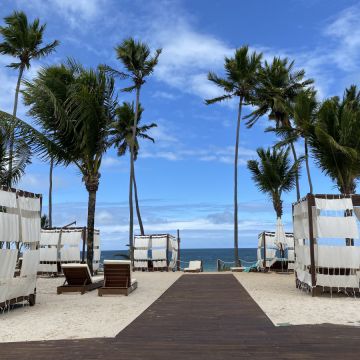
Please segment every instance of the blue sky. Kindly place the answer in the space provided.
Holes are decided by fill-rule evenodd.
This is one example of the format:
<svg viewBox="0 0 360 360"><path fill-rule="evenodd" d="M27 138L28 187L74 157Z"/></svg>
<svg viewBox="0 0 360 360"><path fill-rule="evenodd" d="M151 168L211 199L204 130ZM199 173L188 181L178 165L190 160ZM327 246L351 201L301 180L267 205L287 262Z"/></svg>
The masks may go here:
<svg viewBox="0 0 360 360"><path fill-rule="evenodd" d="M4 17L16 9L24 10L31 19L38 17L47 24L46 41L58 39L61 43L56 53L41 62L36 62L25 75L30 80L42 65L58 63L71 56L89 67L104 63L120 68L113 49L124 37L133 36L148 42L153 49L161 47L163 51L154 74L145 85L142 94L142 103L144 107L143 122L155 122L159 125L152 133L157 143L142 143L140 156L136 164L137 178L145 229L149 233L182 231L183 248L232 247L233 154L234 150L236 111L233 103L205 106L204 99L218 95L220 91L205 79L209 70L222 74L224 55L231 56L235 48L248 44L252 49L264 52L264 57L270 59L274 56L287 56L295 61L296 66L305 69L308 76L315 79L320 98L342 94L347 85L360 83L360 3L356 1L297 0L269 1L211 1L69 0L1 0L0 17ZM256 190L245 165L248 159L254 158L257 146L272 146L275 138L263 132L268 123L264 117L251 131L242 126L241 135L239 181L239 211L240 247L256 247L257 233L274 228L275 216L268 198ZM129 157L118 158L114 150L109 150L103 161L101 183L97 199L96 226L102 230L102 249L124 249L127 242L128 220L128 206L127 202ZM54 204L55 225L63 225L74 220L85 225L87 209L87 194L77 169L60 167L55 169ZM48 164L34 159L19 187L44 194L44 211L47 212ZM17 73L5 67L11 60L3 55L0 59L0 108L11 112ZM333 184L312 164L315 193L336 192ZM284 197L285 207L284 220L287 230L291 230L291 204L296 197L293 191ZM301 181L302 195L309 190L304 172ZM18 115L30 122L25 107L21 104ZM119 101L131 100L133 96L119 93ZM126 81L118 81L118 90L126 85ZM296 146L302 153L302 142Z"/></svg>

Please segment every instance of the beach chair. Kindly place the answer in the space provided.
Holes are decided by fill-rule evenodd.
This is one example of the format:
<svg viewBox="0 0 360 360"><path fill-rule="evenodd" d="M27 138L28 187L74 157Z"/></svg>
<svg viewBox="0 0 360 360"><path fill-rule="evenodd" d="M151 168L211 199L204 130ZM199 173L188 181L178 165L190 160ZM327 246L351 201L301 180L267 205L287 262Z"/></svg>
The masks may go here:
<svg viewBox="0 0 360 360"><path fill-rule="evenodd" d="M245 267L230 267L230 270L233 272L243 272L245 269Z"/></svg>
<svg viewBox="0 0 360 360"><path fill-rule="evenodd" d="M87 264L71 263L67 264L63 264L61 265L65 278L65 283L61 286L57 287L57 294L61 294L65 292L79 292L82 294L89 291L96 289L102 286L104 282L102 276L92 277L89 269Z"/></svg>
<svg viewBox="0 0 360 360"><path fill-rule="evenodd" d="M198 273L203 271L202 261L201 260L198 260L194 261L190 261L189 263L189 267L185 268L184 267L184 272L193 273Z"/></svg>
<svg viewBox="0 0 360 360"><path fill-rule="evenodd" d="M127 260L104 260L104 285L98 289L98 296L109 295L123 295L127 296L133 291L137 288L137 283L136 279L131 279L131 271L132 273L131 261Z"/></svg>

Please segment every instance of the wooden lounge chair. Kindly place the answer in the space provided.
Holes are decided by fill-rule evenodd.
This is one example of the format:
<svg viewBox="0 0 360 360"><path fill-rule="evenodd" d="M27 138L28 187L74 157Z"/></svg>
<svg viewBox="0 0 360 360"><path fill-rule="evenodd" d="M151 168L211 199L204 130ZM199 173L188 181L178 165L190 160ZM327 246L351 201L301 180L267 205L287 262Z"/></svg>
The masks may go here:
<svg viewBox="0 0 360 360"><path fill-rule="evenodd" d="M201 260L198 260L194 261L190 261L189 263L189 267L185 268L184 267L184 272L194 273L198 273L203 271L202 261Z"/></svg>
<svg viewBox="0 0 360 360"><path fill-rule="evenodd" d="M131 261L127 260L104 260L104 286L98 289L98 296L107 295L123 295L128 296L131 292L137 288L137 282L135 279L131 279L131 271L132 273Z"/></svg>
<svg viewBox="0 0 360 360"><path fill-rule="evenodd" d="M80 264L76 263L72 264L70 263L68 264L62 264L62 269L65 276L65 283L61 286L57 287L57 294L61 294L65 292L79 292L82 294L89 291L93 290L102 286L104 282L102 277L92 277L89 269L87 264Z"/></svg>

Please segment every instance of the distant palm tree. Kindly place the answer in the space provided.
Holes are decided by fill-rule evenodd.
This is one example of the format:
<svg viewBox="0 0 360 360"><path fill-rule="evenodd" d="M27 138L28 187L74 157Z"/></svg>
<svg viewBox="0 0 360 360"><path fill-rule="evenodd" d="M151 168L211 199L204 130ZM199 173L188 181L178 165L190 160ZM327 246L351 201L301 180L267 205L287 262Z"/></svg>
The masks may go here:
<svg viewBox="0 0 360 360"><path fill-rule="evenodd" d="M240 261L238 251L238 154L240 135L240 125L242 114L242 107L250 102L254 94L255 88L258 82L258 74L261 67L261 63L262 53L258 54L254 52L250 54L248 46L244 46L236 50L234 57L229 58L225 56L225 67L226 78L218 77L213 71L208 74L208 79L219 87L224 91L224 95L211 99L205 101L207 105L223 101L228 99L237 98L238 100L237 124L236 131L235 157L234 164L234 257L236 266L240 265Z"/></svg>
<svg viewBox="0 0 360 360"><path fill-rule="evenodd" d="M343 194L353 194L356 190L356 183L360 176L360 93L357 89L354 85L346 89L342 101L337 96L326 100L322 103L318 112L313 134L308 138L313 152L315 161L325 174L329 176L336 184L339 190Z"/></svg>
<svg viewBox="0 0 360 360"><path fill-rule="evenodd" d="M114 79L108 76L101 70L89 70L70 60L66 65L52 68L57 75L46 77L47 69L41 71L36 79L31 82L26 82L24 91L23 91L25 103L30 106L30 114L34 116L42 128L43 133L50 139L54 146L44 146L48 153L47 157L67 165L72 163L80 170L88 193L87 240L87 263L92 273L93 265L93 249L96 196L99 185L102 156L110 146L109 135L109 129L115 118L115 111L117 104L114 98ZM44 116L44 103L52 103L54 116ZM48 80L52 81L56 77L56 85L49 85ZM64 102L63 91L66 99Z"/></svg>
<svg viewBox="0 0 360 360"><path fill-rule="evenodd" d="M14 120L17 114L18 99L21 81L24 70L30 68L32 60L41 58L48 55L54 51L59 42L56 40L44 46L42 46L44 32L47 24L40 25L39 19L35 19L33 23L29 23L26 14L20 11L14 11L11 15L4 18L6 26L0 26L0 33L3 37L3 41L0 45L0 54L8 55L16 58L19 60L8 65L8 66L14 69L18 70L18 78L15 93L15 97L13 111ZM9 177L12 172L13 162L13 151L14 143L13 136L11 136L9 146ZM8 182L11 183L11 179L9 178Z"/></svg>
<svg viewBox="0 0 360 360"><path fill-rule="evenodd" d="M118 156L124 156L128 149L130 151L133 133L133 126L135 114L134 103L124 102L122 106L119 106L116 110L116 121L112 124L110 132L111 137L111 142L116 146L117 150ZM147 139L154 142L153 138L147 135L147 131L157 126L155 123L139 126L143 110L143 109L139 103L138 117L134 150L134 161L136 161L139 150L139 145L138 138ZM145 234L140 211L136 181L135 170L135 165L134 168L134 175L133 179L135 200L137 214L141 235Z"/></svg>
<svg viewBox="0 0 360 360"><path fill-rule="evenodd" d="M252 102L256 109L246 117L248 118L247 126L252 127L257 121L261 117L268 115L269 120L274 120L277 128L283 127L288 128L292 127L291 120L291 109L297 95L306 89L313 83L313 79L305 79L305 70L294 71L294 61L289 62L287 58L282 59L275 57L271 63L265 61L264 65L261 70L259 78L260 80L256 89L255 96ZM296 174L296 185L297 199L300 200L299 174ZM297 156L294 144L292 141L290 144L295 163L297 160Z"/></svg>
<svg viewBox="0 0 360 360"><path fill-rule="evenodd" d="M104 67L106 71L123 79L126 78L130 78L133 84L129 87L122 89L126 92L131 92L135 90L136 94L135 108L135 112L130 149L131 157L130 166L129 199L129 209L130 213L129 230L129 242L131 253L131 259L133 259L133 197L132 193L133 189L134 169L134 149L136 138L136 132L138 117L138 112L140 100L140 91L148 76L152 74L157 63L162 50L158 48L152 57L149 46L145 43L136 40L132 38L128 38L115 48L117 59L121 61L124 67L126 72L118 71L107 66Z"/></svg>
<svg viewBox="0 0 360 360"><path fill-rule="evenodd" d="M316 98L316 93L313 89L309 89L301 92L296 97L291 110L293 121L293 126L284 126L276 128L270 127L265 130L268 131L274 132L282 139L276 145L276 147L288 146L295 142L300 138L304 138L304 145L305 161L310 193L313 193L313 187L310 170L309 161L309 138L314 132L314 124L316 120L318 105Z"/></svg>
<svg viewBox="0 0 360 360"><path fill-rule="evenodd" d="M247 165L252 175L253 180L260 191L268 195L272 202L277 218L281 218L283 214L283 208L282 193L291 191L294 187L296 182L296 176L300 163L301 159L291 165L289 157L289 148L285 149L269 149L258 148L257 152L259 159L257 160L249 160Z"/></svg>

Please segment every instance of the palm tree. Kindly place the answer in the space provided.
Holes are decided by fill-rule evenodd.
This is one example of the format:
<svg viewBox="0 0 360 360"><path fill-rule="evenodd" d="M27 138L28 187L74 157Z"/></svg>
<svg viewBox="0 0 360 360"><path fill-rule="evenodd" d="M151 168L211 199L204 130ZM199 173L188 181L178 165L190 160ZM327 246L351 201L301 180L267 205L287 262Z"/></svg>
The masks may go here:
<svg viewBox="0 0 360 360"><path fill-rule="evenodd" d="M305 74L304 70L294 71L294 61L289 62L287 58L282 59L275 57L271 63L266 62L260 72L259 81L252 103L256 108L252 113L247 116L248 119L247 126L251 127L263 116L268 115L269 120L273 120L276 124L276 128L283 127L288 128L292 128L291 119L291 109L297 95L306 89L313 83L313 79L308 79L304 80ZM300 200L299 174L296 174L296 183L297 199ZM294 142L291 142L290 145L295 163L297 162L297 155L295 149Z"/></svg>
<svg viewBox="0 0 360 360"><path fill-rule="evenodd" d="M26 15L23 11L14 11L11 15L4 18L6 26L0 28L0 33L3 37L3 41L0 45L0 54L9 55L16 58L18 60L8 65L8 67L18 70L18 76L15 94L13 113L14 121L17 114L18 100L19 93L22 76L25 69L29 69L31 65L31 61L35 59L39 59L48 55L54 51L59 42L56 40L42 47L43 38L46 24L40 25L40 21L38 18L33 21L33 23L29 23ZM11 136L9 146L9 177L12 172L13 162L13 158L14 136ZM11 183L11 179L9 178L8 182Z"/></svg>
<svg viewBox="0 0 360 360"><path fill-rule="evenodd" d="M12 125L8 118L3 120L0 125L0 185L3 186L9 187L13 184L18 182L25 171L26 166L31 162L31 149L24 138L20 135L17 128ZM14 136L13 160L12 158L13 164L11 170L9 166L10 161L9 154L9 146L12 136Z"/></svg>
<svg viewBox="0 0 360 360"><path fill-rule="evenodd" d="M277 147L288 146L295 142L300 138L304 138L304 147L306 171L309 185L309 192L313 194L313 187L310 170L309 161L309 138L314 131L314 125L316 118L318 108L318 104L316 100L316 92L312 89L300 92L295 99L293 106L292 104L291 112L293 120L293 126L288 127L284 126L276 128L272 127L267 128L266 131L275 132L281 139L275 146Z"/></svg>
<svg viewBox="0 0 360 360"><path fill-rule="evenodd" d="M262 53L258 54L254 52L250 54L247 46L243 46L235 51L235 56L230 58L226 57L224 66L226 74L225 78L220 77L211 71L208 75L208 79L219 87L224 91L224 95L211 99L205 101L207 105L234 98L238 99L237 125L236 130L235 158L234 163L234 257L236 266L240 265L238 250L238 153L240 134L240 125L242 114L242 106L248 104L253 96L254 91L258 81L258 74L261 67L261 63Z"/></svg>
<svg viewBox="0 0 360 360"><path fill-rule="evenodd" d="M354 85L346 89L342 101L337 96L326 100L322 103L318 112L314 131L309 138L309 142L311 146L315 161L325 174L329 176L336 184L339 190L343 194L353 194L356 190L356 182L360 177L360 93L357 89Z"/></svg>
<svg viewBox="0 0 360 360"><path fill-rule="evenodd" d="M272 202L277 218L281 218L283 214L283 207L282 194L291 191L294 187L296 183L296 175L301 159L291 165L289 157L290 148L284 149L278 149L274 147L273 149L268 148L266 150L262 148L257 149L259 160L249 160L247 164L248 168L252 174L252 178L259 190L269 196Z"/></svg>
<svg viewBox="0 0 360 360"><path fill-rule="evenodd" d="M118 156L123 156L130 149L132 138L132 129L134 121L135 112L134 107L134 103L124 102L122 106L119 106L116 110L116 120L112 125L110 132L111 137L111 142L116 146L117 150ZM146 139L154 142L153 138L147 135L147 131L157 126L155 123L139 126L143 110L143 109L139 103L138 117L134 150L134 161L138 160L137 159L139 148L138 138ZM140 229L141 235L145 234L140 211L135 172L135 165L134 168L134 175L133 179L135 202L138 221Z"/></svg>
<svg viewBox="0 0 360 360"><path fill-rule="evenodd" d="M160 56L162 49L157 49L152 57L149 45L140 41L137 41L132 38L128 38L115 48L117 59L121 61L124 67L126 72L118 71L107 66L104 67L106 71L123 79L126 78L130 78L132 82L132 86L122 89L126 92L131 92L135 90L136 94L135 109L135 113L130 146L130 171L129 194L129 210L130 214L129 229L129 240L131 259L133 259L133 193L132 195L134 179L134 149L136 138L136 133L138 118L138 112L140 101L140 94L142 86L146 81L145 79L152 74Z"/></svg>
<svg viewBox="0 0 360 360"><path fill-rule="evenodd" d="M35 80L25 83L24 98L26 104L30 106L30 114L35 117L43 132L55 145L49 148L47 157L67 165L72 163L79 169L88 192L87 241L87 263L92 273L93 257L94 225L95 220L96 196L99 185L102 156L110 146L109 135L109 129L115 118L116 100L114 100L114 81L112 77L106 75L104 71L100 70L85 69L74 61L70 61L66 64L58 67L46 68L40 72ZM47 116L44 110L44 103L50 103L53 107L53 116ZM47 76L52 71L57 74L55 85L50 85L55 76L51 74Z"/></svg>

